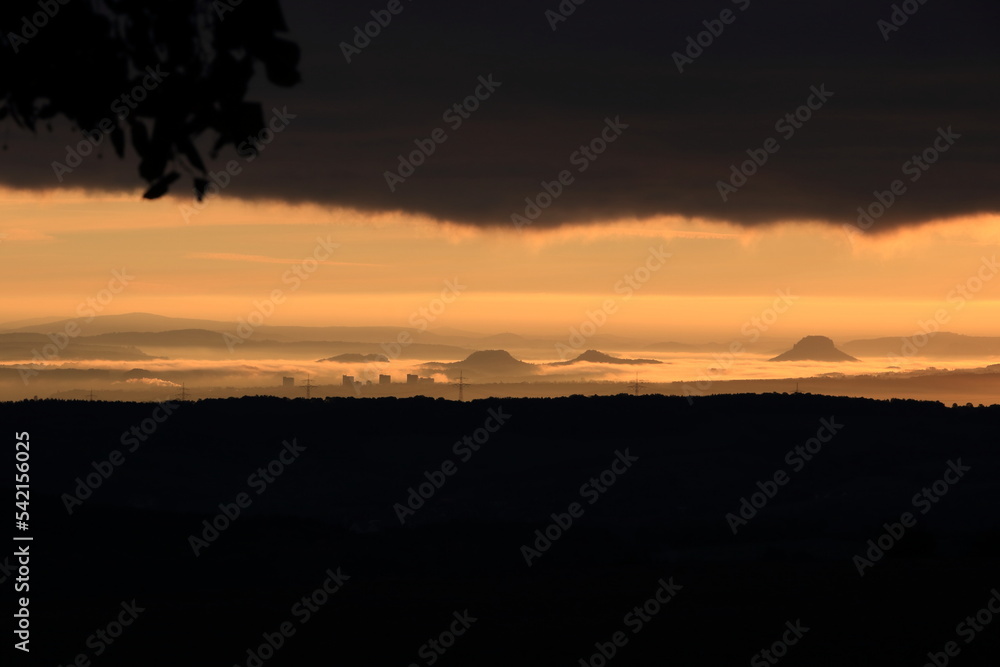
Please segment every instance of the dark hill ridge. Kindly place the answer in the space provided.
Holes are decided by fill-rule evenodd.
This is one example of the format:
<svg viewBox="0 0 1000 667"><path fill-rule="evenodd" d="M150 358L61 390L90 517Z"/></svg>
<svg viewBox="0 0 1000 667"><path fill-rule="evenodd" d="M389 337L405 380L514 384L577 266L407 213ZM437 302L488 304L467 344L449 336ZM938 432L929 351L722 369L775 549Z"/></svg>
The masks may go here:
<svg viewBox="0 0 1000 667"><path fill-rule="evenodd" d="M714 342L693 344L671 341L653 344L644 349L655 352L684 353L719 352L727 349L728 345Z"/></svg>
<svg viewBox="0 0 1000 667"><path fill-rule="evenodd" d="M1000 337L980 336L972 336L942 331L925 334L915 334L905 337L887 337L855 340L844 344L843 348L851 353L865 356L890 358L904 356L952 358L974 358L1000 356Z"/></svg>
<svg viewBox="0 0 1000 667"><path fill-rule="evenodd" d="M221 332L200 328L190 328L151 332L143 331L128 331L105 333L82 337L81 340L103 343L141 345L160 347L225 347L225 340Z"/></svg>
<svg viewBox="0 0 1000 667"><path fill-rule="evenodd" d="M133 345L125 345L90 343L78 338L68 338L64 347L59 347L58 352L54 358L66 360L96 360L119 361L159 358L148 354ZM42 334L28 333L0 333L0 361L29 360L39 360L39 355L51 355L54 348L53 338Z"/></svg>
<svg viewBox="0 0 1000 667"><path fill-rule="evenodd" d="M550 363L551 366L566 366L584 362L593 363L620 364L629 365L660 364L663 362L652 359L632 359L616 357L596 350L591 349L584 352L572 359L564 361Z"/></svg>
<svg viewBox="0 0 1000 667"><path fill-rule="evenodd" d="M859 360L836 348L832 340L828 337L814 335L804 337L795 344L792 349L773 358L769 361L818 361L839 362L848 361L855 362Z"/></svg>
<svg viewBox="0 0 1000 667"><path fill-rule="evenodd" d="M387 356L380 354L372 354L344 353L327 358L318 360L318 362L364 363L387 363L389 360Z"/></svg>

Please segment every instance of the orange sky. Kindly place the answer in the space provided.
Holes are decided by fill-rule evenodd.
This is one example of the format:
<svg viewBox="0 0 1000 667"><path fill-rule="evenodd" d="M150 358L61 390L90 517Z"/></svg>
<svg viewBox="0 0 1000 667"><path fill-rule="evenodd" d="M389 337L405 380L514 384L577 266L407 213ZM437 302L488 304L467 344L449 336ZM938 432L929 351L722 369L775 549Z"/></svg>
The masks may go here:
<svg viewBox="0 0 1000 667"><path fill-rule="evenodd" d="M102 315L140 311L235 321L281 290L268 324L365 325L408 325L423 306L430 328L449 327L474 331L560 334L605 307L610 312L600 332L662 340L736 339L745 323L774 305L779 289L796 297L765 333L782 339L821 333L839 339L875 335L911 335L920 321L938 316L947 330L976 335L999 335L1000 280L992 281L1000 234L1000 215L944 221L889 235L804 223L746 230L725 224L675 218L616 221L544 231L512 229L485 231L396 214L373 215L319 207L209 200L200 212L183 214L190 201L167 198L151 202L134 195L89 195L81 191L36 192L0 190L0 271L8 288L0 300L0 321L72 316L80 305L107 288L115 270L125 269L128 284L99 308ZM457 298L449 294L446 281L458 282ZM449 303L437 302L444 289Z"/></svg>

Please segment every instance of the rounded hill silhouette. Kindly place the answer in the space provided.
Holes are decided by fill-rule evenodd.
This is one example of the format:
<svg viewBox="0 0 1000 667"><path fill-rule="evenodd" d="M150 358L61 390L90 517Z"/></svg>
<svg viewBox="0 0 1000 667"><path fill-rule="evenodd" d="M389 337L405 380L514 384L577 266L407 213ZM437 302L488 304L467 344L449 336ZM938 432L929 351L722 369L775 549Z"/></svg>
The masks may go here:
<svg viewBox="0 0 1000 667"><path fill-rule="evenodd" d="M604 353L597 350L589 349L574 358L569 360L551 363L552 366L565 366L583 362L632 365L651 364L659 364L663 362L652 359L631 359L616 357Z"/></svg>

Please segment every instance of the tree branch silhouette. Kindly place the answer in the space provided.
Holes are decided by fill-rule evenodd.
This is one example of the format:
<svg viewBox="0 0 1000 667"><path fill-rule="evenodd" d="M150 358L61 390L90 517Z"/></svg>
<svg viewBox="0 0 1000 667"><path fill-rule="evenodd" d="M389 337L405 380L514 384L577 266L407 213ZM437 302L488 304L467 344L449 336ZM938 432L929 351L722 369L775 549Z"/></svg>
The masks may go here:
<svg viewBox="0 0 1000 667"><path fill-rule="evenodd" d="M143 196L152 200L165 194L180 175L178 168L190 172L199 200L208 184L206 165L195 143L203 136L215 137L210 157L229 144L235 146L265 127L262 105L246 99L248 85L259 62L271 83L286 87L300 82L298 44L278 36L288 30L278 0L6 0L0 7L0 120L10 117L16 125L37 133L38 125L61 114L82 132L107 134L117 155L123 159L129 142L139 158L138 173L150 185Z"/></svg>

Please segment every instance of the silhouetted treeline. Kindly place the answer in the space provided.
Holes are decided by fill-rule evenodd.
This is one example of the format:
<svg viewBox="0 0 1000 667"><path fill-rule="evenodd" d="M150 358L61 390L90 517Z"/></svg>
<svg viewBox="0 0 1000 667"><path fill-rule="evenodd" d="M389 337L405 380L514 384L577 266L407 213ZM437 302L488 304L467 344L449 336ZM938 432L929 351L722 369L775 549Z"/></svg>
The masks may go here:
<svg viewBox="0 0 1000 667"><path fill-rule="evenodd" d="M939 403L770 394L704 397L631 396L477 400L465 403L435 399L287 399L264 397L161 404L41 400L0 404L0 421L9 433L31 433L33 659L68 665L82 652L101 665L213 664L242 665L285 621L294 629L264 665L474 665L580 665L623 632L610 665L743 665L782 638L786 621L810 628L781 658L781 665L923 665L950 640L961 648L961 665L988 665L1000 649L996 627L986 628L967 644L955 625L983 608L1000 579L1000 447L1000 408L949 408ZM97 657L87 639L133 599L146 611ZM654 596L663 581L682 588L642 624L628 613ZM339 571L350 577L313 612L294 606ZM430 646L465 609L476 620L443 652ZM908 511L915 518L876 560L864 554Z"/></svg>

